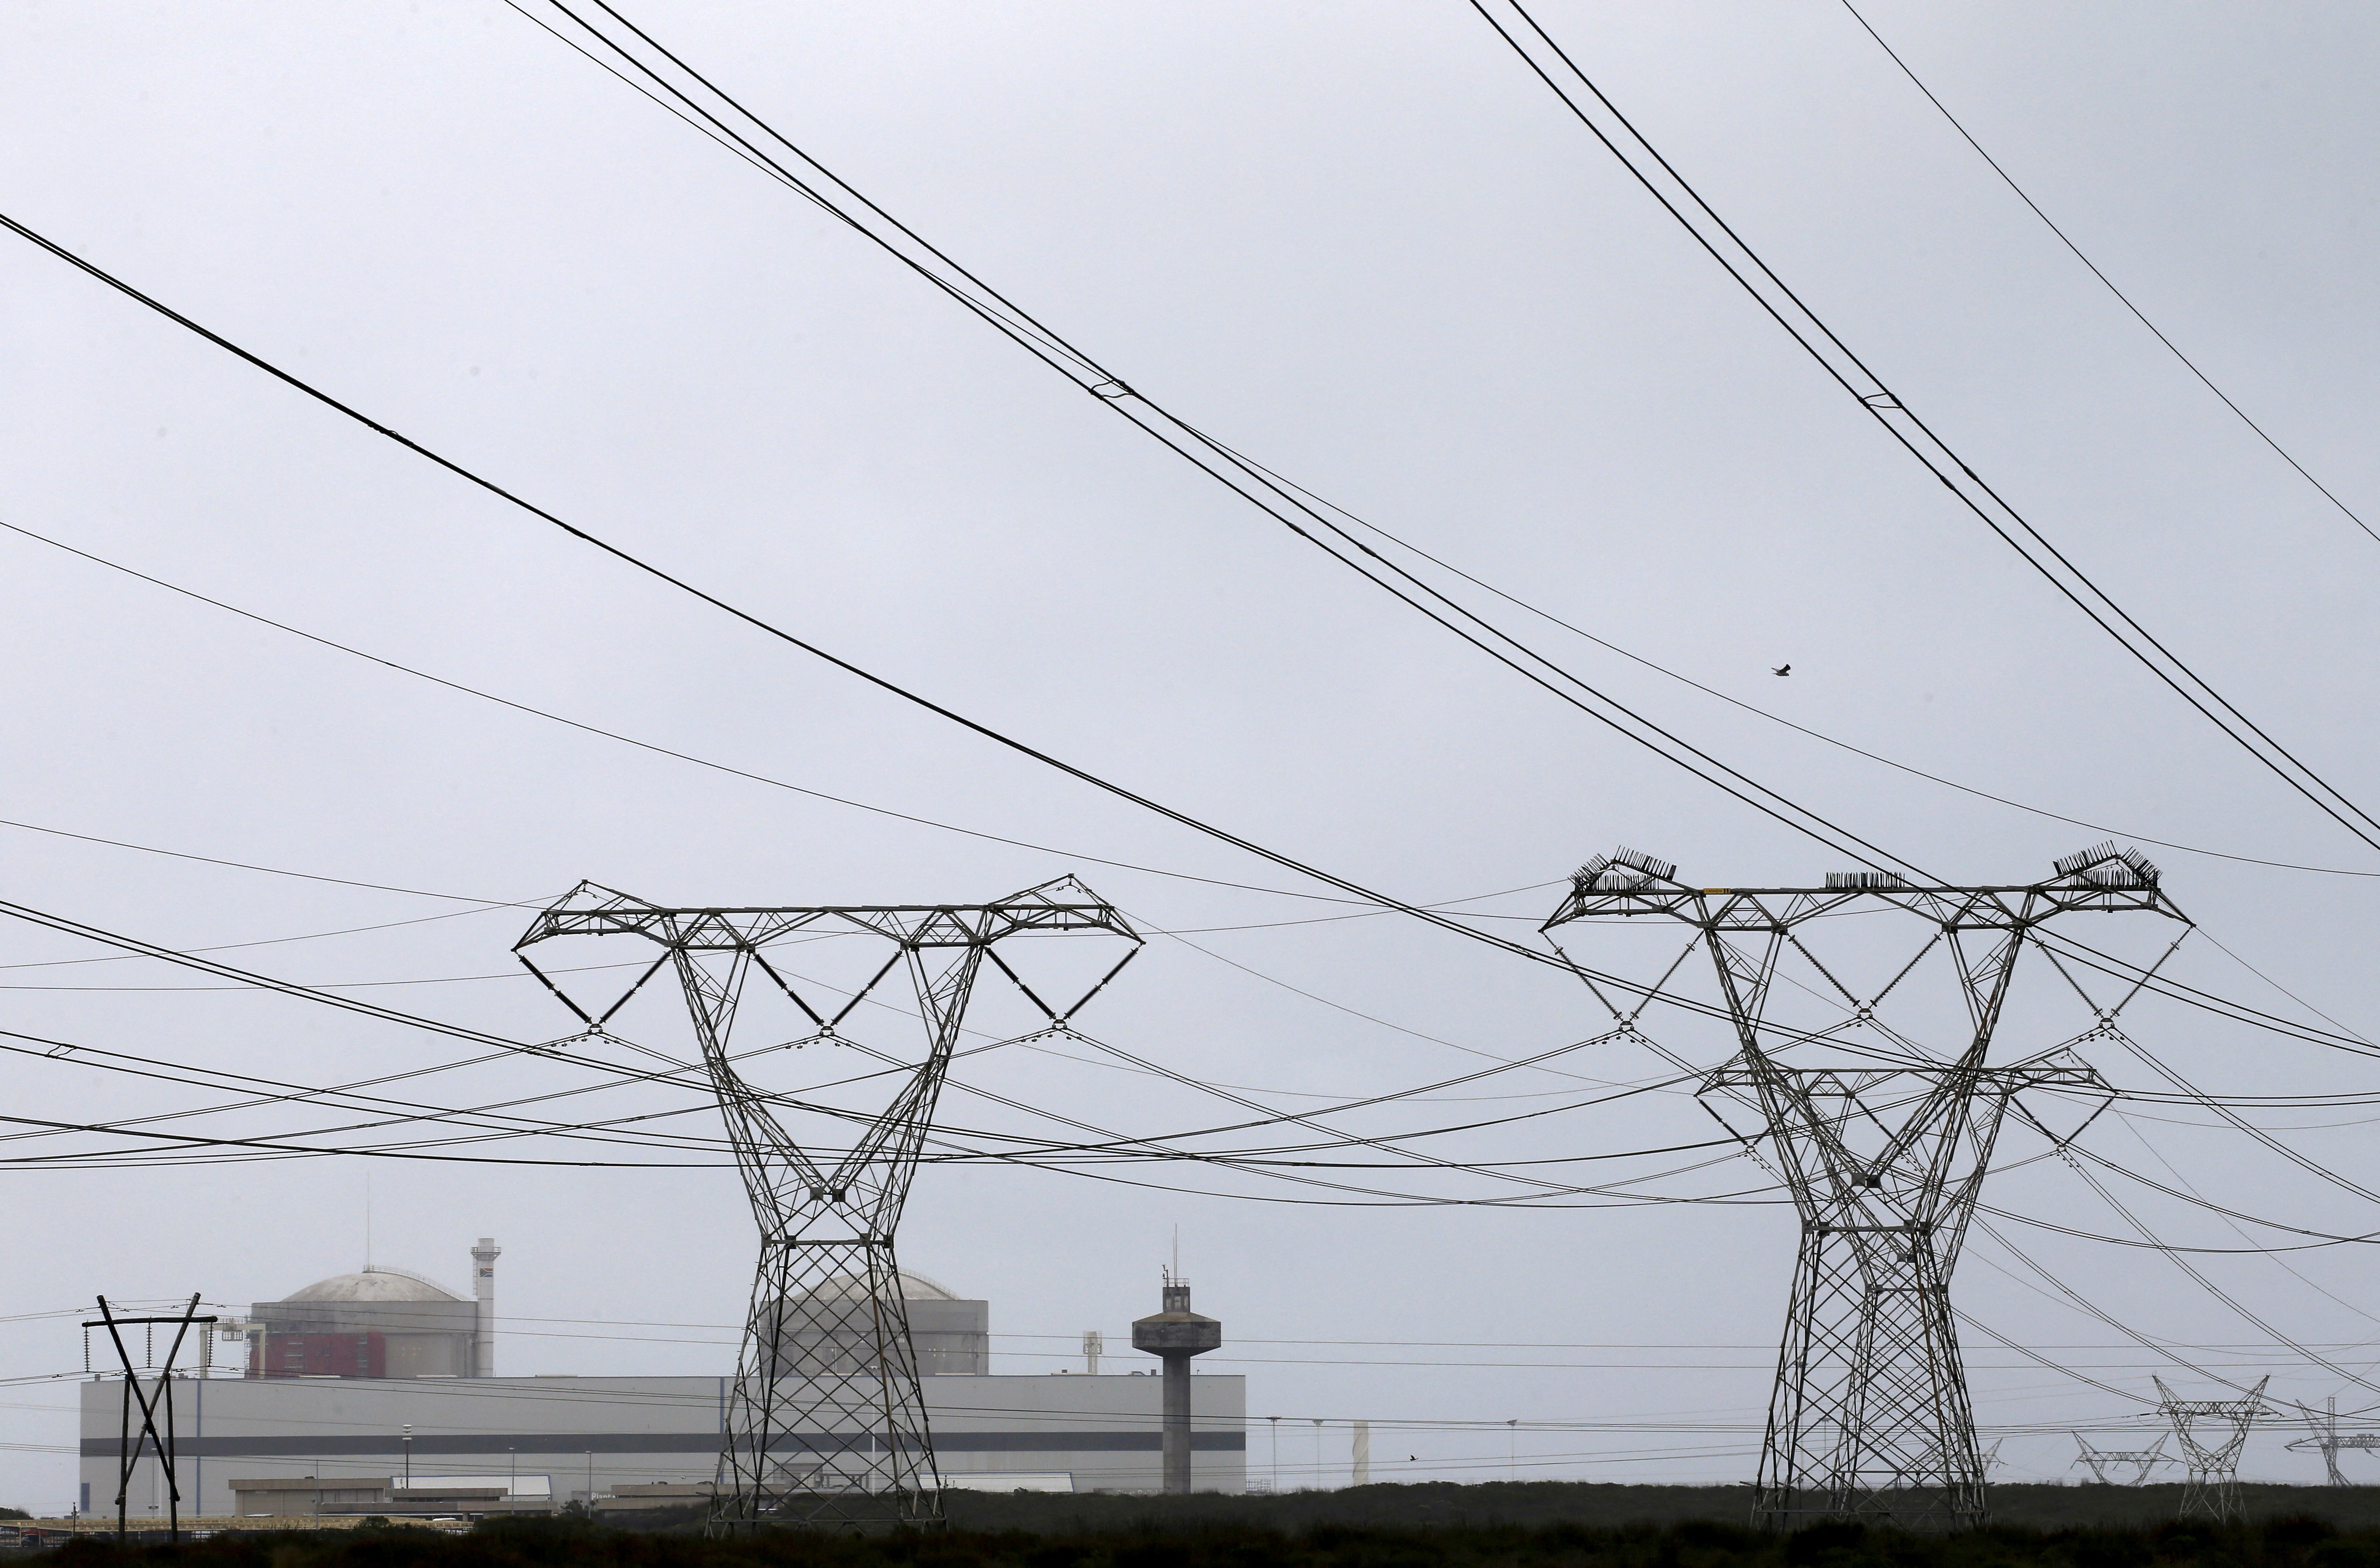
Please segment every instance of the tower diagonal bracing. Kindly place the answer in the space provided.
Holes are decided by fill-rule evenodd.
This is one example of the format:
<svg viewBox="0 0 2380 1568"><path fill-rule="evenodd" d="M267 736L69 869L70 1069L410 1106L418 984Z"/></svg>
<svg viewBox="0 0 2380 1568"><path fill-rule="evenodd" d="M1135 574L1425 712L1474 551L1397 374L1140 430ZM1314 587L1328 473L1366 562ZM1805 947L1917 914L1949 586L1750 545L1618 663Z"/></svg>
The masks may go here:
<svg viewBox="0 0 2380 1568"><path fill-rule="evenodd" d="M1821 1518L1885 1520L1917 1528L1967 1528L1985 1521L1985 1463L1978 1446L1948 1286L2005 1116L2019 1096L2034 1089L2104 1107L2107 1084L2066 1042L1996 1064L1992 1054L2020 958L2050 919L2085 913L2155 913L2183 922L2144 857L2107 844L2058 861L2050 879L2024 885L1925 886L1877 870L1829 874L1822 887L1696 888L1681 881L1674 865L1626 849L1583 866L1545 931L1588 922L1684 925L1692 933L1664 986L1697 947L1706 953L1733 1036L1733 1056L1703 1076L1700 1092L1724 1123L1730 1104L1758 1117L1761 1132L1741 1136L1790 1192L1800 1224L1799 1246L1755 1492L1755 1518L1777 1528ZM1872 991L1852 990L1847 966L1817 949L1841 942L1840 916L1896 911L1925 931L1916 955L1885 964ZM1817 1003L1825 1018L1803 1027L1779 1017L1780 978ZM1637 1014L1612 1007L1624 1027L1634 1029Z"/></svg>
<svg viewBox="0 0 2380 1568"><path fill-rule="evenodd" d="M1117 910L1069 876L985 905L671 908L587 882L539 915L515 953L595 1035L664 967L677 979L708 1084L716 1094L759 1234L759 1255L736 1374L728 1390L711 1532L728 1533L771 1524L879 1526L939 1523L941 1489L893 1242L954 1048L986 964L1021 996L1043 1028L1061 1028L1138 953L1142 939ZM881 1110L829 1113L818 1137L796 1138L785 1117L821 1108L758 1088L738 1071L730 1040L753 988L782 996L809 1027L801 1043L850 1043L843 1024L900 971L926 1038L916 1060L871 1056L893 1066L865 1080L893 1085ZM541 942L589 937L634 937L660 951L601 1011L575 1000L530 954ZM1030 939L1104 933L1120 954L1066 991L1025 975L1013 951ZM839 993L793 975L783 944L833 936L881 948Z"/></svg>

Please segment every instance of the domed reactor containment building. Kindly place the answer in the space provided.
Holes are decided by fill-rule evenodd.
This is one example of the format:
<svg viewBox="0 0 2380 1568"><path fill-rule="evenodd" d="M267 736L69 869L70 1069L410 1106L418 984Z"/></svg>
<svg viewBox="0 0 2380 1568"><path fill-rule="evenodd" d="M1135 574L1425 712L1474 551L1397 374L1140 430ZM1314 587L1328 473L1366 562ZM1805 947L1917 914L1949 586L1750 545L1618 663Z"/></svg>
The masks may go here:
<svg viewBox="0 0 2380 1568"><path fill-rule="evenodd" d="M944 1285L905 1270L897 1274L920 1375L979 1376L990 1374L989 1301L962 1299ZM855 1375L873 1371L875 1339L849 1327L846 1311L803 1309L814 1297L837 1302L867 1297L865 1281L844 1279L827 1282L804 1296L790 1297L781 1318L786 1326L779 1343L784 1363L830 1372Z"/></svg>
<svg viewBox="0 0 2380 1568"><path fill-rule="evenodd" d="M405 1270L373 1265L322 1280L218 1326L215 1343L244 1342L246 1356L185 1355L206 1368L177 1386L173 1408L184 1520L374 1514L437 1516L547 1511L590 1496L600 1514L705 1502L717 1475L732 1376L496 1375L495 1243L483 1237L473 1250L471 1296ZM907 1271L899 1275L942 1486L971 1489L1152 1492L1161 1488L1162 1378L1030 1355L1031 1373L993 1374L988 1303ZM1196 1376L1192 1488L1234 1493L1245 1489L1245 1378ZM122 1444L119 1382L101 1375L82 1385L80 1468L84 1510L110 1511ZM859 1365L872 1348L833 1343L849 1313L788 1301L783 1331L808 1365ZM538 1324L518 1344L560 1347L643 1331L576 1321ZM127 1497L134 1519L164 1508L163 1478L153 1456L140 1461ZM790 1430L785 1442L813 1453L844 1439ZM601 1303L561 1309L578 1319L602 1319ZM716 1357L730 1372L735 1347L725 1334Z"/></svg>
<svg viewBox="0 0 2380 1568"><path fill-rule="evenodd" d="M492 1375L492 1263L498 1250L484 1237L474 1256L483 1289L477 1302L407 1270L372 1265L313 1283L282 1300L255 1304L246 1330L249 1343L248 1376L261 1378L335 1377L375 1379L459 1378Z"/></svg>

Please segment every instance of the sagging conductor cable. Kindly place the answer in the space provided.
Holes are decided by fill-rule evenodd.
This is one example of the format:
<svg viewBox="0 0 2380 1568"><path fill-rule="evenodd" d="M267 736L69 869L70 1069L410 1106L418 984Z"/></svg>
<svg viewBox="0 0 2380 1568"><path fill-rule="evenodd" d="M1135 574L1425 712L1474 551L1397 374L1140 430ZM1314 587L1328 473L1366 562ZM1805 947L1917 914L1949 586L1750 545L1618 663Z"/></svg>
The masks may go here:
<svg viewBox="0 0 2380 1568"><path fill-rule="evenodd" d="M1979 141L1851 0L1842 0L1844 8L1941 116L2092 275L2194 377L2293 470L2371 540L2380 543L2380 532L2317 478L2230 396L2099 267Z"/></svg>
<svg viewBox="0 0 2380 1568"><path fill-rule="evenodd" d="M1563 666L1372 549L1332 518L1332 507L1187 422L1129 383L850 185L605 0L590 4L627 35L617 37L564 0L543 0L540 6L565 18L592 45L535 13L532 0L506 0L507 5L710 139L835 217L1160 443L1331 557L1514 672L1729 795L1869 865L1909 863L1746 776L1606 695ZM1478 0L1472 2L1562 99L1785 328L1947 485L2065 594L2170 687L2291 786L2373 847L2380 848L2380 824L2268 736L2134 622L1901 405L1622 118L1515 2L1510 6L1742 255L1731 259L1623 152ZM2010 523L2034 541L2067 576L2046 565L2008 530ZM1984 507L1944 469L1945 460L1990 503ZM781 149L808 174L789 167L762 146L763 140ZM1783 296L1784 309L1763 294L1753 273ZM2108 614L2145 640L2155 656L2131 642ZM2252 733L2253 742L2207 705L2211 702ZM1849 376L1825 349L1849 363ZM1888 416L1904 414L1909 432Z"/></svg>
<svg viewBox="0 0 2380 1568"><path fill-rule="evenodd" d="M1748 798L1662 746L1671 746L1832 833L1846 831L1765 787L1617 700L1357 539L1342 521L1597 646L1770 721L1879 764L1985 800L2102 833L2219 858L2334 875L2380 877L2380 871L2307 866L2204 849L2082 820L1955 782L1806 728L1703 685L1547 613L1305 488L1182 419L1123 380L868 198L602 0L596 4L636 41L685 79L680 81L559 0L545 2L594 42L594 48L535 13L536 0L505 0L515 10L757 170L771 177L869 240L1040 360L1103 400L1119 415L1342 564L1526 678L1740 799ZM809 172L808 179L757 144L755 137L771 142Z"/></svg>
<svg viewBox="0 0 2380 1568"><path fill-rule="evenodd" d="M1139 430L1317 549L1416 613L1552 696L1718 790L1874 869L1894 867L1923 876L1922 869L1736 770L1608 694L1354 536L1306 494L1205 432L1129 383L859 191L603 0L592 5L627 35L617 37L562 0L541 0L593 43L585 43L518 0L504 0L512 8L722 146L831 214ZM795 168L762 146L763 140L782 150Z"/></svg>
<svg viewBox="0 0 2380 1568"><path fill-rule="evenodd" d="M511 1052L529 1052L615 1075L623 1081L648 1081L679 1088L698 1087L674 1073L622 1067L576 1055L553 1044L533 1045L312 989L132 938L9 902L0 900L0 914L147 956L188 966L298 999L321 1002L382 1021L449 1035ZM781 1094L763 1094L760 1099L841 1119L856 1119L856 1113ZM113 1132L122 1136L140 1136L133 1129L19 1119L22 1124L63 1131ZM1514 1200L1434 1199L1398 1194L1382 1196L1400 1201L1496 1205ZM1229 1157L1168 1149L1168 1156L1228 1166L1234 1163ZM959 1129L975 1136L1047 1146L1047 1140L1020 1138L979 1129ZM1011 1162L1043 1151L1028 1147L1018 1155L979 1150L970 1151ZM275 1149L274 1153L370 1153L377 1149ZM1141 1145L1151 1140L1124 1138L1105 1129L1091 1129L1109 1138ZM208 1141L159 1133L176 1143L204 1143ZM212 1140L224 1148L247 1147L239 1140ZM504 1136L539 1136L535 1128ZM1605 1189L1586 1187L1563 1189L1585 1194ZM1276 1121L1301 1121L1297 1114L1275 1116ZM1640 1199L1639 1201L1704 1201L1690 1199ZM662 1058L670 1066L685 1068L686 1064Z"/></svg>
<svg viewBox="0 0 2380 1568"><path fill-rule="evenodd" d="M576 1054L562 1048L565 1042L528 1042L315 989L109 930L9 901L0 900L0 915L154 959L188 967L296 999L313 1002L383 1022L455 1038L504 1054L533 1054L616 1076L621 1082L647 1082L709 1091L711 1086L698 1078L699 1068L650 1051L644 1052L677 1071L668 1072L623 1066ZM841 1120L868 1122L863 1113L808 1102L791 1095L760 1093L756 1098Z"/></svg>
<svg viewBox="0 0 2380 1568"><path fill-rule="evenodd" d="M1882 765L1994 803L2104 833L2216 857L2335 875L2380 877L2380 871L2307 866L2209 850L2095 824L1968 786L1828 736L1725 695L1567 623L1330 502L1186 421L1128 383L872 201L603 0L592 4L628 35L613 37L563 0L504 0L513 9L731 153L835 218L1153 438L1341 564L1530 681L1726 792L1808 833L1772 807L1795 814L1870 851L1877 847L1765 786L1614 699L1358 539L1342 522L1606 650L1760 716ZM1703 772L1697 763L1712 767L1766 799L1757 799ZM589 43L537 13L547 7L568 20ZM759 142L766 140L802 166L792 169Z"/></svg>
<svg viewBox="0 0 2380 1568"><path fill-rule="evenodd" d="M0 517L0 529L100 566L321 647L443 688L577 731L731 776L857 810L1013 847L1178 880L1236 890L1329 903L1349 902L1326 895L1230 881L1038 845L823 792L598 726L417 668L200 592ZM346 880L220 859L1 820L0 824L168 857L310 880L342 882ZM464 900L459 896L367 883L346 882L351 885L487 904L491 907L541 907L518 901Z"/></svg>
<svg viewBox="0 0 2380 1568"><path fill-rule="evenodd" d="M1724 1008L1582 966L1556 950L1538 949L1466 923L1438 909L1382 893L1158 801L957 711L779 626L585 529L385 424L212 331L2 213L0 226L316 401L473 485L625 565L808 655L1002 747L1174 823L1378 907L1391 910L1527 961L1726 1023L1730 1016ZM2338 1039L2154 976L2149 990L2260 1027L2337 1047ZM258 983L361 1011L370 1005L260 978ZM2110 971L2137 976L2139 971L2093 949L2083 948ZM57 918L0 902L0 912L52 924ZM492 1042L493 1038L443 1025L420 1024L464 1039ZM1821 833L1779 816L1805 835L1841 849ZM1886 857L1928 881L1940 880L1896 855ZM393 1020L414 1021L395 1010L370 1009ZM501 1041L504 1049L524 1049L517 1042Z"/></svg>
<svg viewBox="0 0 2380 1568"><path fill-rule="evenodd" d="M2285 784L2369 846L2380 850L2380 820L2338 790L2230 702L2125 610L1981 476L1897 395L1703 198L1517 0L1467 0L1468 4L1573 116L1767 314L1901 447L2046 581L2157 678Z"/></svg>
<svg viewBox="0 0 2380 1568"><path fill-rule="evenodd" d="M287 385L466 481L625 565L772 638L989 741L1176 824L1343 893L1542 966L1572 974L1589 973L1563 956L1476 928L1436 909L1377 891L1147 796L957 711L779 626L568 521L498 483L412 439L212 331L2 213L0 226ZM1682 997L1669 997L1674 1004L1725 1021L1726 1010ZM1594 972L1594 978L1633 994L1653 995L1635 981ZM442 1024L440 1031L519 1050L518 1044ZM48 925L57 918L0 901L0 914L16 914ZM338 1004L395 1019L407 1016L340 998ZM314 995L279 981L264 981L273 989ZM1810 828L1788 824L1840 850Z"/></svg>

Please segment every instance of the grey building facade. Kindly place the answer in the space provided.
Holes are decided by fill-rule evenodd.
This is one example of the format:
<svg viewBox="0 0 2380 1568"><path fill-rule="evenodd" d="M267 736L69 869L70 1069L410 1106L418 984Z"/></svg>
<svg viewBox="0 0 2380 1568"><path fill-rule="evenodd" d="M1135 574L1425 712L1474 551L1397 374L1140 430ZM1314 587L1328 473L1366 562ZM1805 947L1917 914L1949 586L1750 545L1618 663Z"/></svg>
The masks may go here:
<svg viewBox="0 0 2380 1568"><path fill-rule="evenodd" d="M323 1492L357 1491L412 1474L453 1482L462 1489L533 1493L543 1477L555 1501L614 1496L614 1488L695 1485L713 1478L729 1380L716 1377L560 1377L374 1379L306 1376L190 1379L176 1388L175 1413L184 1516L238 1513L233 1481L317 1482ZM940 1467L955 1483L997 1486L1003 1472L1039 1486L1060 1474L1077 1490L1157 1491L1160 1484L1161 1380L1152 1375L942 1375L922 1380ZM1201 1491L1245 1489L1245 1383L1238 1375L1194 1378L1193 1487ZM81 1384L79 1473L91 1511L112 1513L118 1464L120 1382L107 1378ZM163 1517L164 1493L155 1460L143 1458L127 1496L132 1518Z"/></svg>

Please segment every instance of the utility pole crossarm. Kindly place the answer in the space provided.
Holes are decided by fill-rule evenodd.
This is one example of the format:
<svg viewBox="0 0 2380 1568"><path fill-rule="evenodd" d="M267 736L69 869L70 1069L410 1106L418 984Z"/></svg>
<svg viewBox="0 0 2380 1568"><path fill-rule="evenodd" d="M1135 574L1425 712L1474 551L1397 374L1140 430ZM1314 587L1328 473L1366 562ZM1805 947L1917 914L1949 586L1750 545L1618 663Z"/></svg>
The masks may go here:
<svg viewBox="0 0 2380 1568"><path fill-rule="evenodd" d="M179 1541L176 1433L173 1408L174 1366L189 1329L216 1323L217 1316L198 1314L199 1297L195 1292L182 1313L171 1316L117 1317L103 1295L95 1298L102 1317L82 1324L83 1329L104 1328L123 1370L118 1454L119 1479L115 1498L118 1540L127 1535L128 1492L143 1452L154 1452L164 1475L167 1502L169 1544ZM120 1330L128 1326L164 1324L176 1325L153 1389L144 1389ZM137 1433L133 1417L139 1412Z"/></svg>

